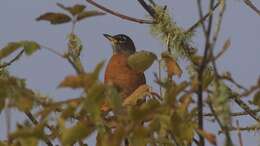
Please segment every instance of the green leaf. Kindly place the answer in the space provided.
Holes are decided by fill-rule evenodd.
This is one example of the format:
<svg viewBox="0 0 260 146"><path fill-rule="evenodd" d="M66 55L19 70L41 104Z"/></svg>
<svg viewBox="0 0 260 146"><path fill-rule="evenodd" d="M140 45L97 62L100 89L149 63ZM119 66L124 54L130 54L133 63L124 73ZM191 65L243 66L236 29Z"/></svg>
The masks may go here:
<svg viewBox="0 0 260 146"><path fill-rule="evenodd" d="M27 40L22 40L24 41L12 42L8 43L7 46L6 46L0 50L0 59L4 58L8 56L12 53L16 51L18 49L22 47L22 49L23 47L26 54L27 55L32 55L36 50L40 49L40 45L36 42Z"/></svg>
<svg viewBox="0 0 260 146"><path fill-rule="evenodd" d="M93 10L91 11L84 11L78 14L77 19L77 21L80 21L86 18L97 16L101 16L106 14L105 13Z"/></svg>
<svg viewBox="0 0 260 146"><path fill-rule="evenodd" d="M151 133L150 132L148 128L140 127L136 127L138 128L134 129L133 134L130 140L131 145L130 143L130 145L137 146L145 146L147 145L149 141L149 137Z"/></svg>
<svg viewBox="0 0 260 146"><path fill-rule="evenodd" d="M37 42L25 40L26 41L21 41L19 42L22 47L23 45L23 47L25 51L26 55L30 56L31 55L39 49L40 49L40 46Z"/></svg>
<svg viewBox="0 0 260 146"><path fill-rule="evenodd" d="M77 4L73 6L69 7L67 7L60 3L57 3L57 7L58 6L64 10L69 12L70 14L74 16L84 11L85 7L84 5Z"/></svg>
<svg viewBox="0 0 260 146"><path fill-rule="evenodd" d="M141 52L137 52L128 57L128 65L133 69L140 72L143 72L150 67L157 58L157 57L154 53L146 51L139 51Z"/></svg>
<svg viewBox="0 0 260 146"><path fill-rule="evenodd" d="M156 116L156 109L157 111L160 107L160 103L156 100L150 100L146 102L141 105L140 107L136 106L129 107L129 118L134 121L143 121L147 120L152 119L152 117Z"/></svg>
<svg viewBox="0 0 260 146"><path fill-rule="evenodd" d="M71 21L71 19L68 15L61 13L48 12L42 15L35 19L38 21L39 21L43 20L48 21L52 24L53 24L53 25L66 23Z"/></svg>
<svg viewBox="0 0 260 146"><path fill-rule="evenodd" d="M109 105L110 103L111 108L116 110L120 108L122 105L122 97L121 99L117 90L114 86L110 85L108 85L106 89L106 96L108 99Z"/></svg>
<svg viewBox="0 0 260 146"><path fill-rule="evenodd" d="M252 104L253 103L255 105L260 106L260 91L259 91L254 95L253 100Z"/></svg>
<svg viewBox="0 0 260 146"><path fill-rule="evenodd" d="M207 89L208 87L212 82L214 78L213 72L211 70L207 69L203 75L203 89Z"/></svg>
<svg viewBox="0 0 260 146"><path fill-rule="evenodd" d="M19 141L21 144L21 146L34 146L38 145L39 140L36 138L20 138Z"/></svg>
<svg viewBox="0 0 260 146"><path fill-rule="evenodd" d="M213 96L208 97L211 99L214 108L220 119L223 124L230 125L231 123L231 119L232 117L230 115L231 112L229 102L230 104L230 97L232 96L232 92L230 88L224 83L226 82L220 81L217 83L215 80L214 85L213 83L215 89L214 90Z"/></svg>
<svg viewBox="0 0 260 146"><path fill-rule="evenodd" d="M21 47L20 43L14 42L10 42L12 43L8 43L7 46L6 46L0 50L0 60L8 56L12 53L16 51L17 49Z"/></svg>
<svg viewBox="0 0 260 146"><path fill-rule="evenodd" d="M89 88L98 80L99 74L104 64L104 61L100 62L102 63L97 64L94 70L95 71L93 71L89 73L81 74L77 76L73 75L67 76L59 85L60 88L68 87L73 89L82 88L88 89Z"/></svg>
<svg viewBox="0 0 260 146"><path fill-rule="evenodd" d="M13 139L20 138L40 138L44 139L45 137L43 129L44 129L44 124L37 124L39 125L35 125L37 126L33 128L31 127L23 127L22 129L18 129L14 132L10 133L10 137Z"/></svg>
<svg viewBox="0 0 260 146"><path fill-rule="evenodd" d="M63 144L63 145L68 146L72 145L77 142L77 141L85 138L89 135L94 131L94 126L88 125L87 124L80 121L77 124L70 128L68 128L62 129L61 134L61 140Z"/></svg>
<svg viewBox="0 0 260 146"><path fill-rule="evenodd" d="M15 104L17 108L21 111L30 111L32 109L33 105L33 99L30 98L25 96L26 97L21 96L17 98Z"/></svg>
<svg viewBox="0 0 260 146"><path fill-rule="evenodd" d="M84 108L88 111L90 116L92 117L95 122L99 122L101 117L100 118L101 110L100 106L102 103L103 100L104 102L105 92L105 85L101 83L97 83L90 87L87 92L88 94L88 95L84 103Z"/></svg>

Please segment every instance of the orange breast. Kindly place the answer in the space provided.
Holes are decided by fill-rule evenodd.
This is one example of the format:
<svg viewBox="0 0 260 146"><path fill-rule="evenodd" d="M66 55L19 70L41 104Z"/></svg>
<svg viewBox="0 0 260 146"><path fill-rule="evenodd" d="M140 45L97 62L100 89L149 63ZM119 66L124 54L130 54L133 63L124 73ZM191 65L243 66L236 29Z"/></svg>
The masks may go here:
<svg viewBox="0 0 260 146"><path fill-rule="evenodd" d="M133 70L128 66L127 62L128 54L118 53L112 56L109 61L107 67L105 71L105 83L111 83L116 87L119 89L120 95L123 99L124 98L128 96L136 89L140 86L140 85L145 84L145 78L144 74Z"/></svg>

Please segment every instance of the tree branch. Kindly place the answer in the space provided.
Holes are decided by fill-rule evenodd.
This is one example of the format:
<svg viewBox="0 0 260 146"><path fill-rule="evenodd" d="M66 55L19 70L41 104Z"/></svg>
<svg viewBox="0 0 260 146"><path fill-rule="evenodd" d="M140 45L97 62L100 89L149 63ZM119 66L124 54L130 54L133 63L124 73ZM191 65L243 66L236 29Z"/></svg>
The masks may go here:
<svg viewBox="0 0 260 146"><path fill-rule="evenodd" d="M243 142L241 132L239 128L236 130L238 131L237 135L238 133L239 142L240 146L243 146ZM239 125L239 121L237 119L236 124L237 125L235 126L240 127Z"/></svg>
<svg viewBox="0 0 260 146"><path fill-rule="evenodd" d="M260 10L249 0L243 0L246 5L248 6L260 16Z"/></svg>
<svg viewBox="0 0 260 146"><path fill-rule="evenodd" d="M209 51L211 46L210 43L211 30L212 28L213 15L212 14L209 18L208 22L208 26L206 31L205 40L206 38L204 53L202 63L200 65L198 72L198 77L199 85L197 93L198 99L197 103L198 109L198 123L199 129L202 129L203 131L203 82L203 73L205 68L207 64L208 52ZM200 145L198 146L203 146L205 145L205 141L203 136L200 135L200 141L199 139ZM211 0L209 6L211 12L214 6L214 0Z"/></svg>
<svg viewBox="0 0 260 146"><path fill-rule="evenodd" d="M197 0L198 11L199 13L200 20L204 19L203 18L203 12L201 0ZM204 34L206 37L206 27L203 21L201 23Z"/></svg>
<svg viewBox="0 0 260 146"><path fill-rule="evenodd" d="M32 114L31 112L24 112L26 115L31 121L34 125L37 125L39 123ZM44 142L49 146L53 146L53 145L49 139L47 138L43 140L45 141ZM51 130L53 129L49 126L47 124L46 127L50 129Z"/></svg>
<svg viewBox="0 0 260 146"><path fill-rule="evenodd" d="M245 112L258 122L260 122L260 119L255 112L252 112L251 108L244 102L242 100L235 96L231 97Z"/></svg>
<svg viewBox="0 0 260 146"><path fill-rule="evenodd" d="M201 23L202 27L204 22L209 16L211 16L216 9L220 4L220 2L218 2L213 8L212 10L208 12L205 16L203 16L193 25L185 32L190 32L194 31L195 27L196 29Z"/></svg>
<svg viewBox="0 0 260 146"><path fill-rule="evenodd" d="M155 19L156 18L156 14L154 9L143 0L138 0L138 1L147 12Z"/></svg>
<svg viewBox="0 0 260 146"><path fill-rule="evenodd" d="M125 15L122 14L107 8L99 4L92 0L87 0L85 1L100 9L104 11L120 18L123 19L130 21L139 23L144 24L153 24L154 22L155 21L147 20L139 19L135 18Z"/></svg>
<svg viewBox="0 0 260 146"><path fill-rule="evenodd" d="M8 62L1 65L0 64L0 68L4 68L8 66L9 66L20 58L24 52L24 50L23 50L19 52L13 59Z"/></svg>
<svg viewBox="0 0 260 146"><path fill-rule="evenodd" d="M260 130L260 127L258 126L253 126L249 127L229 127L229 129L227 130L232 131L238 131L236 130L245 131L256 131ZM218 133L221 134L225 131L220 130Z"/></svg>
<svg viewBox="0 0 260 146"><path fill-rule="evenodd" d="M241 116L248 115L248 112L234 112L236 113L232 113L229 115L234 116ZM202 116L207 116L210 117L215 115L212 113L206 113ZM260 112L260 109L253 109L255 110L251 110L251 112L255 113L255 114L259 112Z"/></svg>

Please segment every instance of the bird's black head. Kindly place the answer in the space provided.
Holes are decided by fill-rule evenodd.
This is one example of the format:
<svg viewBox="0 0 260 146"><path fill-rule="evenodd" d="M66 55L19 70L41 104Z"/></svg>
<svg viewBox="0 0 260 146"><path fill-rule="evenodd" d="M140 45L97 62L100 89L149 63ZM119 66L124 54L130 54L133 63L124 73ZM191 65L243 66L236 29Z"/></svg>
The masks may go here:
<svg viewBox="0 0 260 146"><path fill-rule="evenodd" d="M105 37L111 42L113 49L114 53L124 53L131 54L135 53L136 49L135 50L135 46L133 42L130 37L126 36L128 35L120 34L112 36L107 34L104 34Z"/></svg>

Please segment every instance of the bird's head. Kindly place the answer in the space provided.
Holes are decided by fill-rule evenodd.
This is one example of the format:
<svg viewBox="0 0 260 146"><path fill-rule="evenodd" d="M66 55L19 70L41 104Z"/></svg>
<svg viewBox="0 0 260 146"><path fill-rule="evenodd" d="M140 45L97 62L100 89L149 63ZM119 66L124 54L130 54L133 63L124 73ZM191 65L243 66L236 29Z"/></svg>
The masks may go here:
<svg viewBox="0 0 260 146"><path fill-rule="evenodd" d="M135 46L133 42L130 37L126 36L128 35L121 34L115 35L113 36L108 34L104 34L105 37L111 42L114 54L115 53L121 53L132 54L136 52Z"/></svg>

